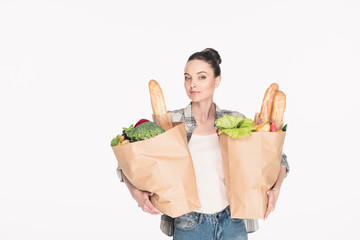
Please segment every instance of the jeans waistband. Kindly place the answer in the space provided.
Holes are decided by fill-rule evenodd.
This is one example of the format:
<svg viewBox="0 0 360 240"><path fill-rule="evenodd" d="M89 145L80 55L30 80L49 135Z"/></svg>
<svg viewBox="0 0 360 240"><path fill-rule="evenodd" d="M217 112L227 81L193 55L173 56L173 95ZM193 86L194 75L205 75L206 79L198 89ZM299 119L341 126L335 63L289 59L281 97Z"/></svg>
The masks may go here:
<svg viewBox="0 0 360 240"><path fill-rule="evenodd" d="M207 214L203 213L193 212L195 215L201 219L211 219L220 218L226 216L227 216L229 219L231 215L230 210L229 204L225 209L219 212L212 214Z"/></svg>

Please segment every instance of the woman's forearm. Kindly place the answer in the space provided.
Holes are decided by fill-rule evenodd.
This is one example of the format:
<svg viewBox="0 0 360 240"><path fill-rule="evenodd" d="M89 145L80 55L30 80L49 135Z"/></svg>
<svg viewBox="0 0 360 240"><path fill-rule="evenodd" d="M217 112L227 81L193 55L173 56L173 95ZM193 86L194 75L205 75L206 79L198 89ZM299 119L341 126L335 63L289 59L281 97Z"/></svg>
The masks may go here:
<svg viewBox="0 0 360 240"><path fill-rule="evenodd" d="M134 188L135 190L135 188L127 178L123 172L122 170L121 173L121 174L124 181L126 185L130 191L131 193Z"/></svg>
<svg viewBox="0 0 360 240"><path fill-rule="evenodd" d="M160 211L151 203L150 198L150 197L154 194L149 192L137 189L136 187L132 185L132 184L125 175L121 172L124 182L128 188L134 200L138 203L138 207L139 207L144 211L151 214L164 214Z"/></svg>
<svg viewBox="0 0 360 240"><path fill-rule="evenodd" d="M273 187L271 188L274 189L275 189L279 191L281 187L281 186L286 174L286 167L281 167L279 173L279 174L275 183Z"/></svg>

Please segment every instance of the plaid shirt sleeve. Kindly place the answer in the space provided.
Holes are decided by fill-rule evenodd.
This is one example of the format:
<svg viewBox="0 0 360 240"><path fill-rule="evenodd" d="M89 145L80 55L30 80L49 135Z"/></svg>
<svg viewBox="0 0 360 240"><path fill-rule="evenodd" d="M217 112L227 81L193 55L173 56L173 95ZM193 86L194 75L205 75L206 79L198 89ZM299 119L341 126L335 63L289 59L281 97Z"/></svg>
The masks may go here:
<svg viewBox="0 0 360 240"><path fill-rule="evenodd" d="M117 165L116 173L117 171L117 175L120 180L120 182L124 182L122 175L122 170L119 165L118 167Z"/></svg>

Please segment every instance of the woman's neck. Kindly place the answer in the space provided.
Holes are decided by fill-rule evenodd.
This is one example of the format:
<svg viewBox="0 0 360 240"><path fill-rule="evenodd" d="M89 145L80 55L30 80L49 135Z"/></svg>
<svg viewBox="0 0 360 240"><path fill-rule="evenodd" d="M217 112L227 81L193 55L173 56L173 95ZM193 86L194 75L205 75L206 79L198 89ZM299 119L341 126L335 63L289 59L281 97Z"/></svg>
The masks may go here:
<svg viewBox="0 0 360 240"><path fill-rule="evenodd" d="M192 104L192 112L195 119L198 123L205 123L209 121L209 120L214 121L215 115L215 106L212 99L208 101L194 102Z"/></svg>

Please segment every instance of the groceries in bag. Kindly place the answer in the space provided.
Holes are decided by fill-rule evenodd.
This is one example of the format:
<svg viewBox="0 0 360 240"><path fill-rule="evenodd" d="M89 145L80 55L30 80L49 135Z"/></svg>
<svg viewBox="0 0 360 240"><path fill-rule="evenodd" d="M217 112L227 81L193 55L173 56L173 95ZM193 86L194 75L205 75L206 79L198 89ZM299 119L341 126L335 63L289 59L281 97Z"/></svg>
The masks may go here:
<svg viewBox="0 0 360 240"><path fill-rule="evenodd" d="M164 99L161 88L155 80L149 81L149 88L153 113L153 122L146 119L141 119L136 124L124 129L122 133L115 137L111 142L112 148L116 157L119 166L126 177L132 185L141 190L153 193L150 199L153 205L163 213L174 218L200 208L201 207L197 192L195 174L190 153L187 144L186 132L184 123L172 123L171 116L166 110Z"/></svg>
<svg viewBox="0 0 360 240"><path fill-rule="evenodd" d="M249 119L236 116L231 116L225 115L216 121L216 125L220 134L220 141L222 149L222 155L227 195L230 204L231 218L256 219L263 219L266 212L268 197L266 193L275 183L280 170L280 166L283 144L284 143L287 126L282 127L286 101L285 94L279 92L279 88L277 84L273 84L267 89L262 103L261 112L256 114L254 120Z"/></svg>

